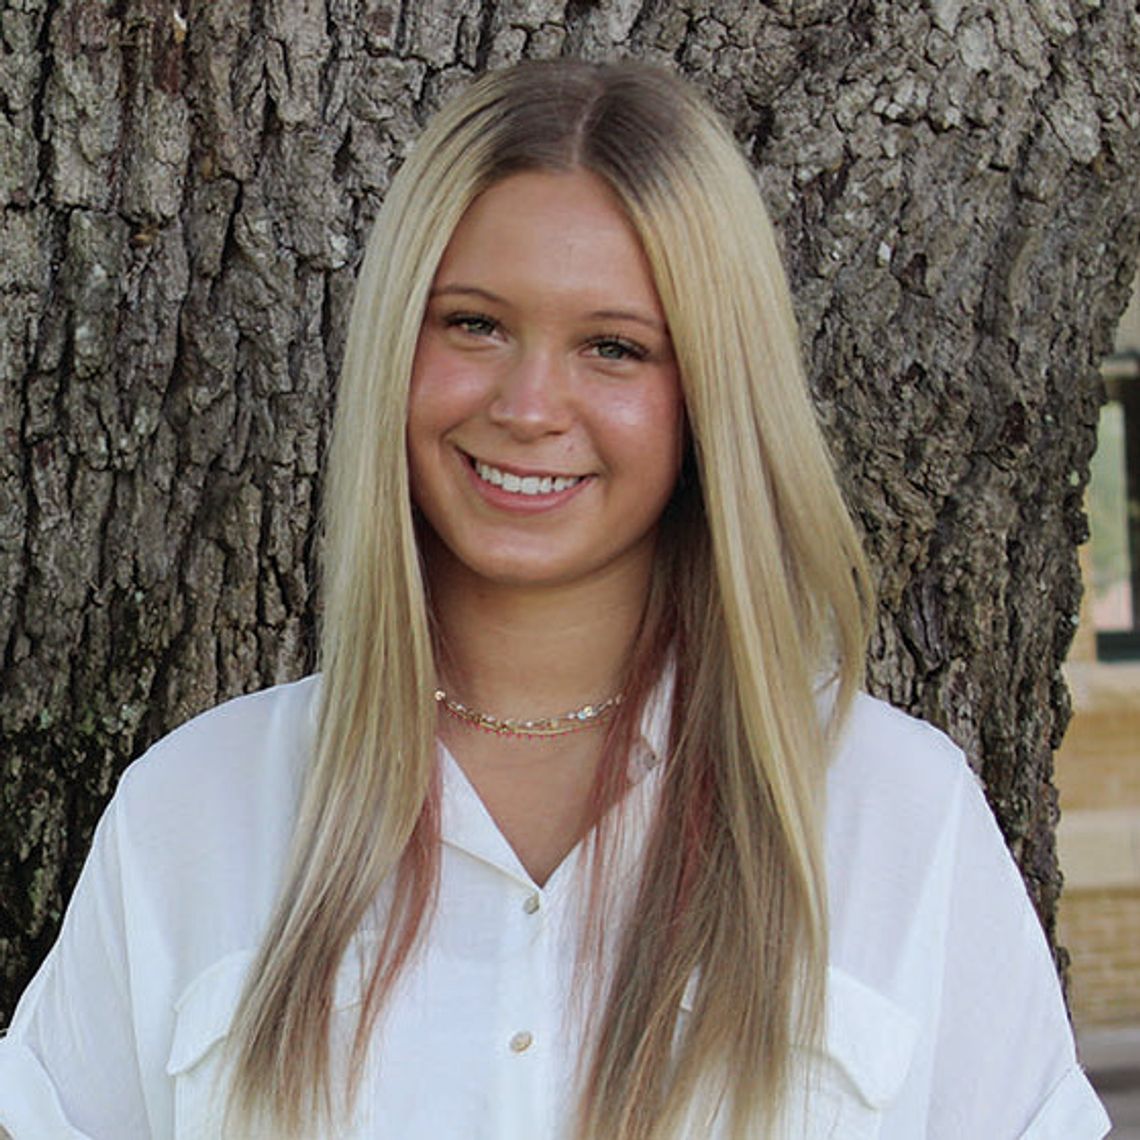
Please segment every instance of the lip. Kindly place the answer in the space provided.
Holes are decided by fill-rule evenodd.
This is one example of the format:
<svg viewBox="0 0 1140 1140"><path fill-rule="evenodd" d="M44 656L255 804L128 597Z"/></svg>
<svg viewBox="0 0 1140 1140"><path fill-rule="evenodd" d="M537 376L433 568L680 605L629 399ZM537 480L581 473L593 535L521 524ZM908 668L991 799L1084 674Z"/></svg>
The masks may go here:
<svg viewBox="0 0 1140 1140"><path fill-rule="evenodd" d="M524 467L474 456L460 449L456 449L468 479L475 491L484 502L499 510L520 514L535 514L558 508L573 499L587 486L593 482L593 476ZM542 478L574 478L578 480L575 484L562 490L531 494L508 491L481 478L474 467L476 462L492 466L505 473L515 475L521 478L533 477Z"/></svg>

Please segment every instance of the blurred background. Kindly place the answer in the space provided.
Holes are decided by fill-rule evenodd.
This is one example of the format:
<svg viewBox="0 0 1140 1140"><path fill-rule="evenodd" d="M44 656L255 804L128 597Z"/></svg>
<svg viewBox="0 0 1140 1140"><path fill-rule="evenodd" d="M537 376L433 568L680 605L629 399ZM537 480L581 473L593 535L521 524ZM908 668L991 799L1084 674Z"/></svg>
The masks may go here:
<svg viewBox="0 0 1140 1140"><path fill-rule="evenodd" d="M1083 1060L1111 1111L1119 1140L1140 1139L1140 291L1134 286L1132 300L1118 329L1114 353L1103 366L1106 391L1088 495L1091 541L1081 549L1085 589L1080 626L1065 669L1073 699L1073 718L1055 763L1062 813L1058 834L1059 859L1066 880L1059 911L1059 941L1071 955L1069 999Z"/></svg>

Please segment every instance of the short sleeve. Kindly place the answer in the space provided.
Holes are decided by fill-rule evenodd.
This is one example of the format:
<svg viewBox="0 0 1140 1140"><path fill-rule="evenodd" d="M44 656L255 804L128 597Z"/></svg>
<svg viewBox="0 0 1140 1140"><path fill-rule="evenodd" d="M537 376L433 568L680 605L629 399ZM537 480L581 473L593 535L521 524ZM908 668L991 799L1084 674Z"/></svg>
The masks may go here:
<svg viewBox="0 0 1140 1140"><path fill-rule="evenodd" d="M1098 1140L1109 1132L1109 1120L1076 1060L1071 1030L1051 954L1023 884L975 778L964 769L959 796L956 846L947 923L947 942L932 1085L929 1140L953 1140L977 1136L1023 1140Z"/></svg>
<svg viewBox="0 0 1140 1140"><path fill-rule="evenodd" d="M92 848L72 898L57 943L21 999L6 1035L0 1039L0 1124L17 1140L142 1140L150 1136L135 1044L131 994L132 988L126 944L116 806L113 801L98 826Z"/></svg>
<svg viewBox="0 0 1140 1140"><path fill-rule="evenodd" d="M230 701L195 718L156 743L123 774L113 799L100 822L57 941L18 1006L8 1034L0 1040L0 1122L16 1139L163 1140L177 1133L181 1087L172 1069L172 1048L180 1031L179 1002L198 978L232 956L251 953L259 944L278 892L292 834L302 773L313 749L315 677Z"/></svg>

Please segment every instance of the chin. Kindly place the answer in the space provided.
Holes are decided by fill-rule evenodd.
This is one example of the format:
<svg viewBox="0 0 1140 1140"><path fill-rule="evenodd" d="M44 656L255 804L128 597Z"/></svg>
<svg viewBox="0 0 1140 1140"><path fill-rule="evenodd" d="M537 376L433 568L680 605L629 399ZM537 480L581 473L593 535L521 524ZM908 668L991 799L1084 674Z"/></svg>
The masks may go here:
<svg viewBox="0 0 1140 1140"><path fill-rule="evenodd" d="M466 567L469 573L487 583L500 587L524 589L539 589L545 587L561 587L592 577L592 573L576 573L563 567L531 563L517 559L495 559L473 565L468 563Z"/></svg>

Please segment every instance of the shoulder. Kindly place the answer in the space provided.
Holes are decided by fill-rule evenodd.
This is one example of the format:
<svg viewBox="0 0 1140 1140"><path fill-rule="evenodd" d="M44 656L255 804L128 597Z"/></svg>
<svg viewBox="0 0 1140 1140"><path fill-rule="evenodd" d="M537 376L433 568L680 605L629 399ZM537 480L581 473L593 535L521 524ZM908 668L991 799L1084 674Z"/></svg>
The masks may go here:
<svg viewBox="0 0 1140 1140"><path fill-rule="evenodd" d="M868 948L888 959L893 947L910 941L907 931L946 903L933 897L948 888L958 845L962 812L982 813L996 833L976 780L961 750L938 729L869 696L860 696L848 714L828 776L825 839L835 952L863 959Z"/></svg>
<svg viewBox="0 0 1140 1140"><path fill-rule="evenodd" d="M164 915L175 927L181 923L177 912L197 918L198 935L226 926L238 945L256 930L271 906L289 850L301 784L315 745L318 681L312 678L235 699L200 715L156 743L125 772L106 817L108 841L113 841L123 876L122 889L129 903L161 920Z"/></svg>
<svg viewBox="0 0 1140 1140"><path fill-rule="evenodd" d="M848 719L828 779L825 842L834 964L847 968L868 983L889 992L907 977L926 978L949 953L962 957L963 946L988 944L982 932L1009 925L1017 930L1006 939L1006 950L1042 940L1020 878L981 788L962 751L942 731L870 697L859 697Z"/></svg>
<svg viewBox="0 0 1140 1140"><path fill-rule="evenodd" d="M318 681L315 676L294 683L277 686L228 701L197 716L155 743L123 773L116 796L128 809L142 803L153 808L168 799L183 800L188 795L200 802L203 797L230 797L254 786L292 784L299 776L314 742Z"/></svg>
<svg viewBox="0 0 1140 1140"><path fill-rule="evenodd" d="M828 777L826 840L832 977L829 1017L865 1068L868 1057L894 1055L914 1090L926 1082L925 1129L912 1116L914 1095L901 1097L890 1111L891 1134L954 1136L1103 1136L1103 1115L1074 1063L1072 1044L1052 957L1027 894L981 789L961 750L942 731L865 695L854 702ZM867 988L877 1000L864 1001Z"/></svg>
<svg viewBox="0 0 1140 1140"><path fill-rule="evenodd" d="M948 804L960 796L963 788L978 784L960 748L940 730L875 698L860 693L856 699L841 732L827 780L829 828L845 816L872 816L882 821L906 819L932 826L945 819Z"/></svg>
<svg viewBox="0 0 1140 1140"><path fill-rule="evenodd" d="M278 891L293 829L300 778L313 749L316 682L309 680L230 701L198 717L159 741L128 769L100 823L54 948L21 1000L0 1054L0 1100L14 1113L18 1135L131 1136L170 1133L170 1073L193 1044L207 1048L221 1036L241 986L243 969L260 941ZM20 1131L24 1110L30 1131Z"/></svg>

